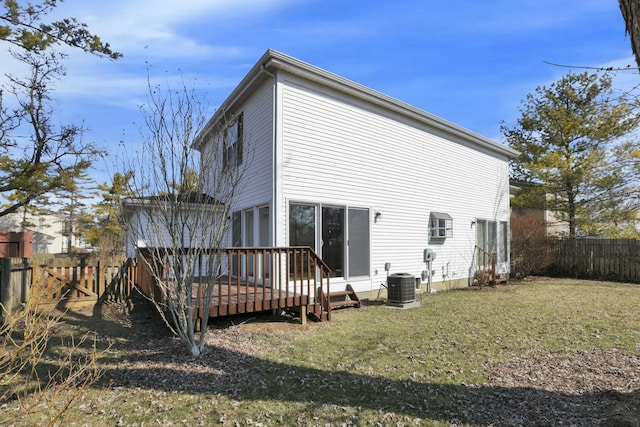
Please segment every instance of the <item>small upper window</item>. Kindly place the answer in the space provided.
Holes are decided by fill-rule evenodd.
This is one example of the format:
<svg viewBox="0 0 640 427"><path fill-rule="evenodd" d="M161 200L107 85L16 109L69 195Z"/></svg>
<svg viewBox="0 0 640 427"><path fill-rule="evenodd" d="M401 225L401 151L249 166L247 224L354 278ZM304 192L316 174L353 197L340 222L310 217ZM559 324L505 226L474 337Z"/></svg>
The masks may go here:
<svg viewBox="0 0 640 427"><path fill-rule="evenodd" d="M234 119L224 133L223 144L223 150L224 154L223 158L225 166L239 166L242 162L243 125L243 114L240 114Z"/></svg>
<svg viewBox="0 0 640 427"><path fill-rule="evenodd" d="M446 213L436 212L432 212L430 218L430 222L431 238L444 239L448 237L453 237L453 221L450 215Z"/></svg>

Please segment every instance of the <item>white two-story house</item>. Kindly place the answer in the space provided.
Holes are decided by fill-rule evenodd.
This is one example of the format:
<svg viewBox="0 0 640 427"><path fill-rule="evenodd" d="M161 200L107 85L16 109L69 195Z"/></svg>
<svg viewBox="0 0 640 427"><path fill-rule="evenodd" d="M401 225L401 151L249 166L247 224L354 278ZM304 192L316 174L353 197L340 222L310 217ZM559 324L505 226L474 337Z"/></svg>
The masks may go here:
<svg viewBox="0 0 640 427"><path fill-rule="evenodd" d="M496 253L498 273L507 274L509 267L509 188L508 161L518 154L511 149L450 122L342 77L273 50L267 50L210 119L197 148L202 152L220 149L228 166L245 168L232 211L231 241L234 245L252 247L311 246L331 268L333 290L350 283L357 291L375 291L384 283L388 273L409 273L425 284L429 279L435 290L470 285L484 253ZM207 173L207 164L202 164L202 173Z"/></svg>

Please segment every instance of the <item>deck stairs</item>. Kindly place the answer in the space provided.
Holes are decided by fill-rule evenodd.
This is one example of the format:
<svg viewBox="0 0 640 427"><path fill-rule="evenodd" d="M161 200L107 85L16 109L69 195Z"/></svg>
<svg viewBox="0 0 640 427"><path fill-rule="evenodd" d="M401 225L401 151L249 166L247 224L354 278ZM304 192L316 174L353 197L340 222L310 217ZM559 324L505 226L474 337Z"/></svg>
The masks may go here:
<svg viewBox="0 0 640 427"><path fill-rule="evenodd" d="M323 307L329 307L330 311L338 309L353 307L354 308L359 308L362 304L353 287L349 284L347 284L345 290L337 291L332 290L329 294L325 294L321 288L318 289L318 299L321 303L317 303L312 307L310 307L310 313L321 321L330 320L331 314Z"/></svg>
<svg viewBox="0 0 640 427"><path fill-rule="evenodd" d="M494 286L500 284L507 284L508 280L506 276L499 274L497 274L497 264L496 257L494 254L491 259L491 268L490 285Z"/></svg>
<svg viewBox="0 0 640 427"><path fill-rule="evenodd" d="M351 285L347 284L345 290L341 291L333 291L328 295L329 305L332 310L351 307L358 308L361 306L361 302Z"/></svg>

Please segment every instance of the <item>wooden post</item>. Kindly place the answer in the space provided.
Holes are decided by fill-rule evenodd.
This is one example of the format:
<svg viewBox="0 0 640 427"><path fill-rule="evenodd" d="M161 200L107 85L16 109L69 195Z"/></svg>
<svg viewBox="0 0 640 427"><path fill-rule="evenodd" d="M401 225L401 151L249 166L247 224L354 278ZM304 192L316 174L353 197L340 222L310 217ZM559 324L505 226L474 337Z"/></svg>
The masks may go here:
<svg viewBox="0 0 640 427"><path fill-rule="evenodd" d="M11 315L13 304L13 288L11 282L11 258L0 258L0 302L2 305L0 313L0 317L2 320L0 324L3 324L5 319Z"/></svg>
<svg viewBox="0 0 640 427"><path fill-rule="evenodd" d="M23 258L22 272L21 279L21 288L20 295L21 293L20 303L27 303L30 297L32 287L35 279L34 273L36 266L31 263L31 259L27 258Z"/></svg>
<svg viewBox="0 0 640 427"><path fill-rule="evenodd" d="M101 269L101 263L99 259L93 271L93 278L95 285L95 292L97 296L97 301L100 301L102 296L106 290L106 286L103 282L103 277Z"/></svg>
<svg viewBox="0 0 640 427"><path fill-rule="evenodd" d="M305 304L300 307L301 323L303 326L307 324L307 305Z"/></svg>

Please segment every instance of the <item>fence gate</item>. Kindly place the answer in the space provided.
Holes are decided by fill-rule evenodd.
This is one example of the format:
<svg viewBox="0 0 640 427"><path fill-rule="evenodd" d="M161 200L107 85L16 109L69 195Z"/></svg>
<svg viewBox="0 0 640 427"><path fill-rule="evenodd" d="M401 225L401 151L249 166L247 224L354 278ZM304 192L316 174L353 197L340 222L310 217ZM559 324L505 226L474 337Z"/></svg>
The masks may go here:
<svg viewBox="0 0 640 427"><path fill-rule="evenodd" d="M93 303L97 302L100 291L95 285L100 283L99 276L99 269L93 266L88 266L81 265L77 266L51 267L44 266L38 269L33 287L39 289L40 304L56 304L64 299L65 305L81 305L87 303Z"/></svg>
<svg viewBox="0 0 640 427"><path fill-rule="evenodd" d="M41 265L32 265L32 260L25 258L0 259L0 288L2 292L0 301L9 312L27 301L32 292L38 299L38 303L46 305L59 305L66 307L94 304L100 301L110 300L123 301L129 298L135 283L135 261L130 259L118 264L103 265L99 260L89 265L83 258L61 266Z"/></svg>

